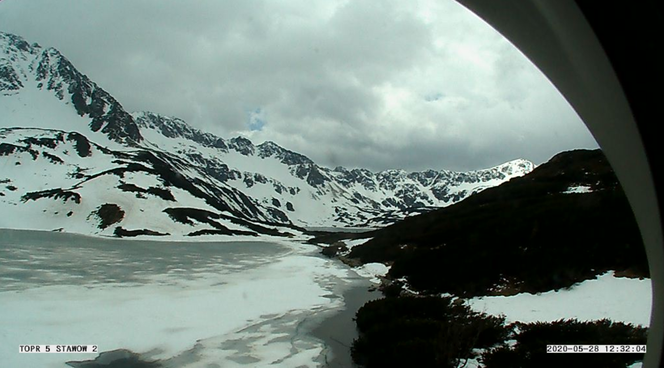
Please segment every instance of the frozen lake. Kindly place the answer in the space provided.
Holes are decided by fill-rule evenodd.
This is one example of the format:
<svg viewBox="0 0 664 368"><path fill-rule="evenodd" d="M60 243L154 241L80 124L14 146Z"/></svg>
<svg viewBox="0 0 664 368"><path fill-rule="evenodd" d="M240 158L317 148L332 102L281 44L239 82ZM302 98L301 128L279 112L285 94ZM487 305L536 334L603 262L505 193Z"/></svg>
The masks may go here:
<svg viewBox="0 0 664 368"><path fill-rule="evenodd" d="M21 367L52 367L91 366L65 362L94 360L99 354L19 354L19 345L75 344L98 345L100 353L123 349L140 354L132 357L123 351L116 353L126 358L157 362L159 367L203 367L208 368L280 366L289 367L321 367L331 358L330 345L311 333L326 319L344 308L343 295L352 295L351 290L368 287L368 281L337 261L320 256L318 248L293 242L180 242L103 239L68 234L0 229L0 355L3 365Z"/></svg>

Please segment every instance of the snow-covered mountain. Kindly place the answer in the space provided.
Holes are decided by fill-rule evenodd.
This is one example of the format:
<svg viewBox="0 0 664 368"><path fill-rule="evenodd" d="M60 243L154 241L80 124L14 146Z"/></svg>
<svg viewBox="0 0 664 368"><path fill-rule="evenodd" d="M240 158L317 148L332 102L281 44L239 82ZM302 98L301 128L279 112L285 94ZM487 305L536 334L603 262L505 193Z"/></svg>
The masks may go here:
<svg viewBox="0 0 664 368"><path fill-rule="evenodd" d="M391 170L375 173L362 169L349 170L341 167L331 169L319 166L305 156L285 149L270 141L255 146L250 140L240 137L227 140L193 129L180 119L164 117L153 113L134 113L134 117L145 140L145 145L157 150L175 153L195 166L202 168L205 174L246 194L259 202L261 206L283 212L292 223L304 226L370 226L394 222L410 213L448 205L459 201L474 193L499 184L513 177L522 175L532 170L533 164L524 160L515 160L491 169L462 173L443 171L408 172L401 170Z"/></svg>
<svg viewBox="0 0 664 368"><path fill-rule="evenodd" d="M195 129L182 120L147 112L129 113L109 94L80 72L57 50L29 43L17 36L0 32L0 168L0 209L5 214L0 221L0 227L54 229L90 234L149 235L253 234L257 233L286 234L294 226L378 226L391 223L406 216L455 203L475 193L532 171L535 165L525 160L515 160L493 168L470 172L434 171L412 172L389 170L375 173L364 169L324 168L305 156L268 142L256 145L244 137L225 139Z"/></svg>

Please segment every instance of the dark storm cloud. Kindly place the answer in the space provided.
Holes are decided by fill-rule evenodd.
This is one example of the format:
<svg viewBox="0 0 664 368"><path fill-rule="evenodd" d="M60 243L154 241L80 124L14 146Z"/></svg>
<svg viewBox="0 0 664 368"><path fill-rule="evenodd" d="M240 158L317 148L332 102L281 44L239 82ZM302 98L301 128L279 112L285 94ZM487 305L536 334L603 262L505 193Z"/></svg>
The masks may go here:
<svg viewBox="0 0 664 368"><path fill-rule="evenodd" d="M5 0L0 3L0 28L41 44L58 48L81 70L116 97L129 111L148 110L182 118L195 127L228 137L244 133L257 143L269 139L329 166L365 167L375 170L387 168L423 169L427 168L474 169L491 166L520 156L540 163L561 150L578 147L595 147L594 141L576 115L546 79L520 53L481 20L452 1L195 1L85 1Z"/></svg>

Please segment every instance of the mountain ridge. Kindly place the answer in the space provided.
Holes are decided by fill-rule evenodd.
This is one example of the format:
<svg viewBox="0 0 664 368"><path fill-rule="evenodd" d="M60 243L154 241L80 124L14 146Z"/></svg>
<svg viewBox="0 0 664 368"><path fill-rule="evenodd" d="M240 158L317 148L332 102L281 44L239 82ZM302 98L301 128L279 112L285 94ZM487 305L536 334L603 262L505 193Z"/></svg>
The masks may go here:
<svg viewBox="0 0 664 368"><path fill-rule="evenodd" d="M257 145L242 136L225 139L189 126L184 120L149 112L128 113L117 100L79 71L58 50L29 43L20 37L0 32L0 114L4 128L0 129L0 158L4 167L14 167L0 178L7 185L0 192L0 208L35 207L29 217L39 218L42 228L112 235L114 228L96 228L92 219L116 205L125 216L112 224L123 234L142 231L146 234L225 234L228 228L238 232L254 227L264 233L310 226L383 226L413 214L452 204L483 190L532 171L534 165L526 160L519 159L492 168L467 172L386 170L374 173L366 169L326 168L303 155L267 141ZM85 229L61 221L53 224L53 213L75 213L84 211ZM159 223L146 221L127 209L133 206L162 218ZM177 215L169 201L183 209ZM191 208L201 211L192 216Z"/></svg>

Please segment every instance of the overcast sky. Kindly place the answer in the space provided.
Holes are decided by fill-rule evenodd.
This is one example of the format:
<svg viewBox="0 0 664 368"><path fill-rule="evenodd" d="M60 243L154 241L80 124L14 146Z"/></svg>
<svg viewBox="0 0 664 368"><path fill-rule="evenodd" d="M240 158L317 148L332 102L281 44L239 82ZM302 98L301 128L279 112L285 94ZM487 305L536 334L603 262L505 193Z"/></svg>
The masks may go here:
<svg viewBox="0 0 664 368"><path fill-rule="evenodd" d="M409 170L436 169L470 170L493 166L515 158L525 158L540 164L564 149L598 147L588 130L550 82L514 47L487 24L452 0L393 1L303 0L287 1L233 0L229 1L117 0L110 1L46 0L0 0L0 30L23 36L27 41L58 48L79 70L111 94L129 111L150 111L183 119L194 127L228 138L244 134L256 144L269 140L306 155L323 166L365 167L374 170L401 168Z"/></svg>

